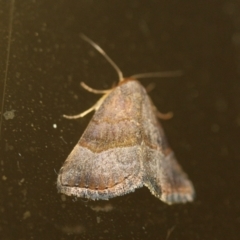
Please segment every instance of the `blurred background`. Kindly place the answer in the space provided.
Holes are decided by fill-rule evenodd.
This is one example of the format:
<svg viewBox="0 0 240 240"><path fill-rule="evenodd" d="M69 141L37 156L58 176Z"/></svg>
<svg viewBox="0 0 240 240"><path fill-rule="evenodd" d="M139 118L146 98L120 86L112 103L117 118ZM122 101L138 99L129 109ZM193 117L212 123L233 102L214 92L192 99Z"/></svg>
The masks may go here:
<svg viewBox="0 0 240 240"><path fill-rule="evenodd" d="M157 239L162 240L181 239L240 239L240 171L240 83L239 79L240 67L240 1L191 0L157 1L124 0L120 1L67 0L51 1L44 0L8 1L0 0L0 80L1 122L0 183L0 240L29 239ZM92 106L100 97L83 90L78 83L82 81L97 89L109 89L118 80L116 73L101 55L79 37L82 32L100 45L118 65L126 76L144 72L179 70L185 71L183 77L163 79L146 79L140 80L145 87L154 82L155 87L149 94L157 107L162 112L173 111L174 117L170 120L162 122L166 135L179 161L191 179L196 189L196 199L192 204L168 206L157 199L145 188L137 190L133 193L106 201L93 202L64 196L58 193L56 187L57 174L67 156L79 139L91 118L92 114L77 120L63 119L62 114L77 114Z"/></svg>

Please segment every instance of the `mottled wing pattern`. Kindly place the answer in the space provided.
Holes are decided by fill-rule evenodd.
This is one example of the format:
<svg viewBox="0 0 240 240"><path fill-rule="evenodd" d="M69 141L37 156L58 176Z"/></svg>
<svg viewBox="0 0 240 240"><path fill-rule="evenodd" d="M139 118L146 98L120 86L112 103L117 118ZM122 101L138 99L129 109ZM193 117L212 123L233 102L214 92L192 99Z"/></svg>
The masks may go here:
<svg viewBox="0 0 240 240"><path fill-rule="evenodd" d="M176 159L173 152L169 147L164 133L162 128L159 123L155 113L155 109L147 93L143 93L142 110L142 131L143 139L145 147L145 156L143 164L145 173L144 178L144 183L156 197L169 204L179 203L183 203L188 202L193 200L194 196L194 189L192 184L185 173L181 168ZM145 92L145 88L141 90Z"/></svg>
<svg viewBox="0 0 240 240"><path fill-rule="evenodd" d="M143 155L141 145L142 140L140 124L142 101L143 97L141 93L142 86L137 81L128 81L112 90L100 107L96 112L93 117L78 143L71 152L60 171L57 183L59 191L67 195L74 195L80 197L84 197L92 199L106 199L125 194L132 191L137 188L143 186L143 176L141 164Z"/></svg>
<svg viewBox="0 0 240 240"><path fill-rule="evenodd" d="M84 133L75 147L68 157L60 171L57 183L59 191L64 194L93 199L107 199L125 194L135 190L136 188L146 185L154 195L163 201L169 204L178 203L183 203L194 200L194 189L190 181L177 162L172 151L169 147L164 133L156 116L154 107L144 88L138 81L125 81L111 91L93 117Z"/></svg>

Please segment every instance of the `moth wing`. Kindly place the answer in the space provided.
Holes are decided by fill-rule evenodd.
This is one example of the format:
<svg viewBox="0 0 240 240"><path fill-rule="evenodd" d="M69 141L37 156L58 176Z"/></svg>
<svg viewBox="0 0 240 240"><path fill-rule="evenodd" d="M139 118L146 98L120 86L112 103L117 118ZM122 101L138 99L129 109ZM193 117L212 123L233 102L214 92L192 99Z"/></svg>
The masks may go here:
<svg viewBox="0 0 240 240"><path fill-rule="evenodd" d="M156 116L155 112L156 110L151 101L149 97L145 94L145 99L143 99L142 106L142 121L143 137L145 145L145 156L143 164L145 171L144 179L144 183L156 197L169 204L179 203L183 203L193 201L194 195L194 189L192 184L185 173L180 166L177 161L172 151L169 147L163 130Z"/></svg>
<svg viewBox="0 0 240 240"><path fill-rule="evenodd" d="M92 199L107 199L125 194L143 185L142 176L141 160L142 156L141 143L140 117L139 112L141 108L142 97L140 92L142 87L136 81L130 81L115 88L106 98L98 110L97 110L81 138L68 157L60 171L57 183L59 191L67 195L74 195L78 197L84 197Z"/></svg>

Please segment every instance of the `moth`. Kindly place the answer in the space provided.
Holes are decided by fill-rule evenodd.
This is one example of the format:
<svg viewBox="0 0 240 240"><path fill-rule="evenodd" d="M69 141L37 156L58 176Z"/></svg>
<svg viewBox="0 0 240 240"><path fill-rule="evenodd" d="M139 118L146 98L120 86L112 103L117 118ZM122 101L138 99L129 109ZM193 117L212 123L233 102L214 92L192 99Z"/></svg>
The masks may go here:
<svg viewBox="0 0 240 240"><path fill-rule="evenodd" d="M191 182L177 161L173 152L169 146L162 128L158 120L158 117L162 118L167 116L160 113L152 102L146 90L137 79L152 77L166 77L179 75L179 72L165 72L138 74L124 79L122 72L109 56L105 53L103 49L83 34L83 39L94 47L97 51L101 53L110 64L114 67L117 72L119 79L118 85L109 90L98 90L91 88L84 83L81 83L82 87L90 92L103 95L97 103L83 113L73 116L64 116L71 119L81 118L92 111L96 111L89 124L78 142L66 160L59 172L57 182L58 192L71 196L81 197L96 200L106 200L132 192L136 189L144 186L148 187L152 194L167 204L192 202L194 198L194 188Z"/></svg>

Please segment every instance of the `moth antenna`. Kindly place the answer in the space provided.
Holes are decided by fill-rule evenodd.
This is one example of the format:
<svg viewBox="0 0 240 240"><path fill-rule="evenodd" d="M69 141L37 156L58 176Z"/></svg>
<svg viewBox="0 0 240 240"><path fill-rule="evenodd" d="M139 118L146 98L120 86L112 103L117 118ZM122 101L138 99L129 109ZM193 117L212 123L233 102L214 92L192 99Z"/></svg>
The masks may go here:
<svg viewBox="0 0 240 240"><path fill-rule="evenodd" d="M122 71L120 69L116 64L106 53L101 47L86 36L84 34L80 34L81 38L85 41L89 43L94 48L109 62L116 71L118 75L119 79L119 82L123 81L124 78L123 75Z"/></svg>
<svg viewBox="0 0 240 240"><path fill-rule="evenodd" d="M146 78L157 78L174 77L178 77L183 75L183 72L180 70L176 70L178 71L172 71L156 72L144 73L136 74L130 77L131 78L137 79Z"/></svg>

